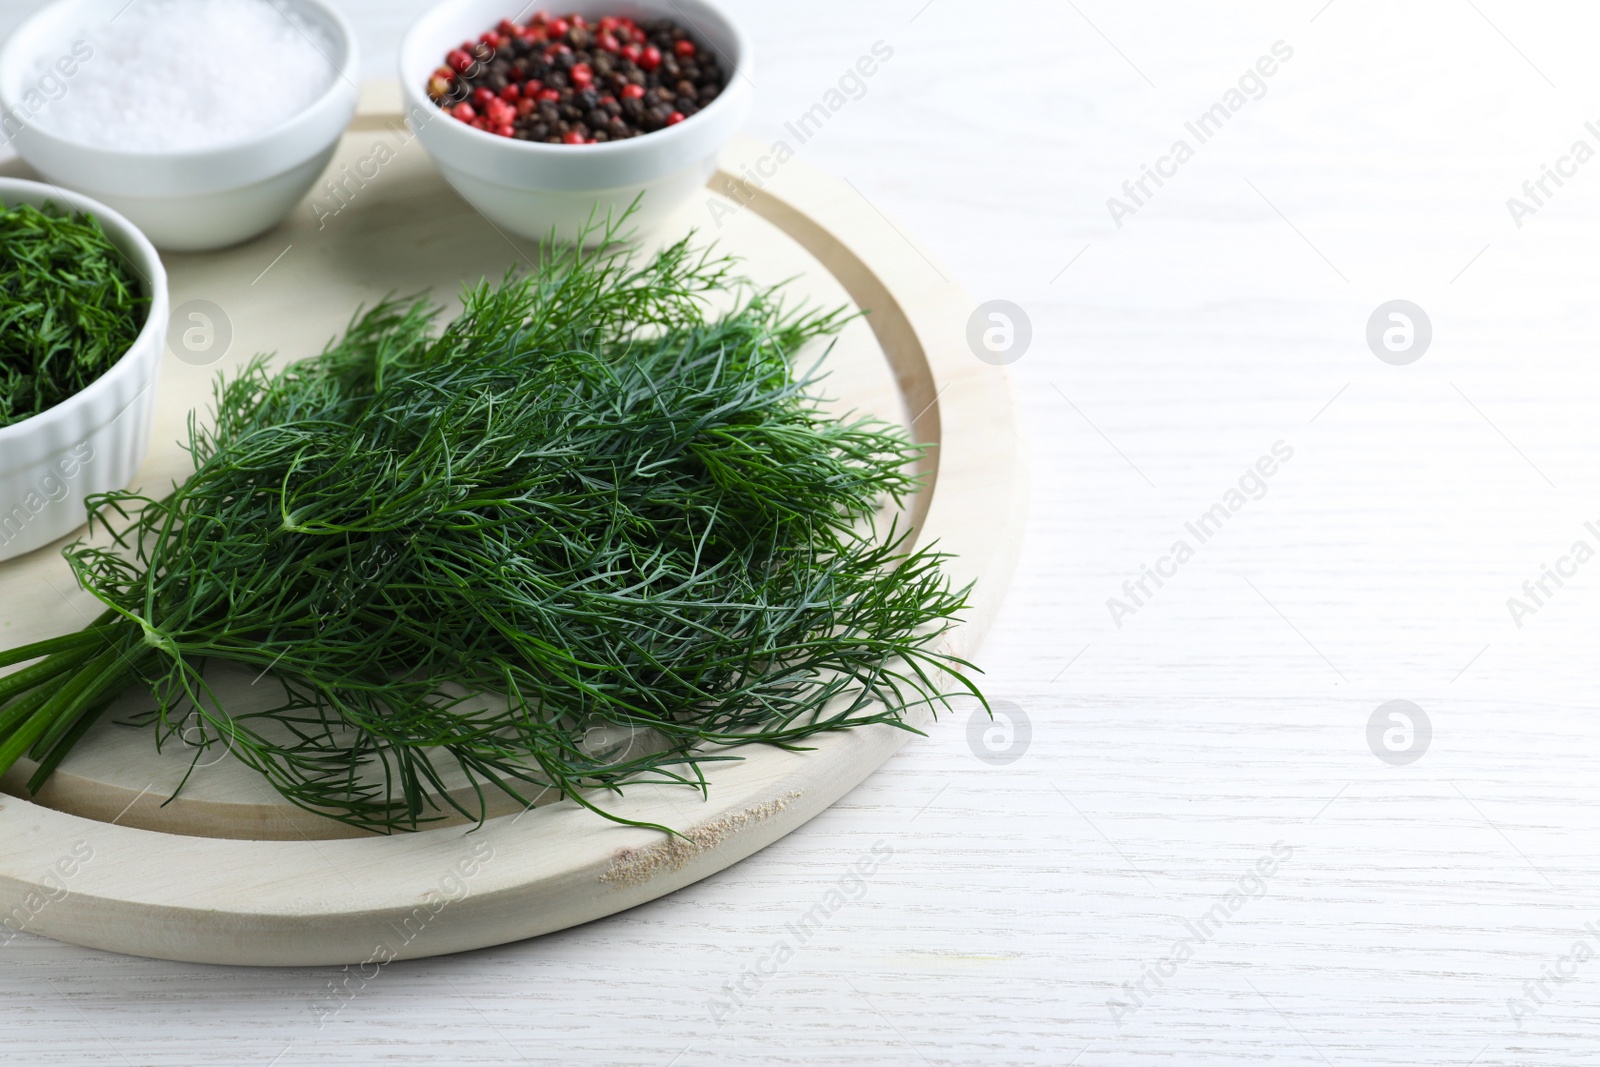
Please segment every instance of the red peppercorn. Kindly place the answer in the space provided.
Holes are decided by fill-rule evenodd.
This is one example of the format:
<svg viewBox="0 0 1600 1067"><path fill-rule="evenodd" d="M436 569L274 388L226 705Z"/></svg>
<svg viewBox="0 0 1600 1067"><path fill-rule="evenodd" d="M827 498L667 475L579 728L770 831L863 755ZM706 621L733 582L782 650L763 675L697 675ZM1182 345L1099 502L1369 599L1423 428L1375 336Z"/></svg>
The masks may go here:
<svg viewBox="0 0 1600 1067"><path fill-rule="evenodd" d="M599 102L601 106L609 106L617 103L616 98L609 94L600 97Z"/></svg>
<svg viewBox="0 0 1600 1067"><path fill-rule="evenodd" d="M520 99L520 88L514 83L509 83L499 94L501 98L508 101L515 102Z"/></svg>
<svg viewBox="0 0 1600 1067"><path fill-rule="evenodd" d="M536 102L532 99L525 98L518 101L515 108L517 117L526 117L534 112L537 106Z"/></svg>
<svg viewBox="0 0 1600 1067"><path fill-rule="evenodd" d="M640 99L644 97L646 92L644 86L638 84L630 83L622 89L621 95L623 99Z"/></svg>
<svg viewBox="0 0 1600 1067"><path fill-rule="evenodd" d="M452 116L461 121L471 123L476 117L476 113L470 104L463 102L456 105L451 111Z"/></svg>
<svg viewBox="0 0 1600 1067"><path fill-rule="evenodd" d="M578 14L573 14L569 16L569 20L573 28L584 29L588 28L589 24L584 17Z"/></svg>
<svg viewBox="0 0 1600 1067"><path fill-rule="evenodd" d="M543 25L549 22L550 18L549 12L541 10L535 12L531 18L529 24L532 25Z"/></svg>
<svg viewBox="0 0 1600 1067"><path fill-rule="evenodd" d="M566 54L572 54L572 49L567 45L563 43L557 43L552 45L545 51L545 57L547 61L553 61L557 55Z"/></svg>
<svg viewBox="0 0 1600 1067"><path fill-rule="evenodd" d="M597 44L600 49L609 53L615 54L620 52L621 46L616 36L610 32L601 32L597 38Z"/></svg>
<svg viewBox="0 0 1600 1067"><path fill-rule="evenodd" d="M557 17L549 21L548 26L548 31L551 37L558 39L566 36L571 28L571 24L565 19Z"/></svg>
<svg viewBox="0 0 1600 1067"><path fill-rule="evenodd" d="M621 24L621 20L613 16L603 16L598 23L598 28L602 33L611 32L618 28Z"/></svg>
<svg viewBox="0 0 1600 1067"><path fill-rule="evenodd" d="M496 26L497 32L504 36L511 36L517 34L521 28L509 19L502 19Z"/></svg>
<svg viewBox="0 0 1600 1067"><path fill-rule="evenodd" d="M562 136L562 143L572 145L582 144L586 143L585 139L582 135L575 131L570 131Z"/></svg>
<svg viewBox="0 0 1600 1067"><path fill-rule="evenodd" d="M681 58L689 58L694 56L697 51L696 47L693 41L686 39L681 39L676 42L674 46L674 51L677 56Z"/></svg>
<svg viewBox="0 0 1600 1067"><path fill-rule="evenodd" d="M684 121L685 117L680 111L672 111L667 120L667 125L674 125Z"/></svg>
<svg viewBox="0 0 1600 1067"><path fill-rule="evenodd" d="M447 56L447 62L453 71L459 74L465 74L476 61L467 51L458 49L449 52Z"/></svg>
<svg viewBox="0 0 1600 1067"><path fill-rule="evenodd" d="M658 48L652 45L645 48L637 62L645 71L655 71L662 63L662 54Z"/></svg>
<svg viewBox="0 0 1600 1067"><path fill-rule="evenodd" d="M494 127L493 132L500 136L509 138L513 136L514 132L514 126L509 123L503 123Z"/></svg>
<svg viewBox="0 0 1600 1067"><path fill-rule="evenodd" d="M481 86L473 90L471 96L472 102L480 108L487 108L491 101L495 99L494 93L486 87Z"/></svg>
<svg viewBox="0 0 1600 1067"><path fill-rule="evenodd" d="M523 86L522 91L522 98L531 100L537 99L538 95L544 88L543 84L540 80L535 79L527 81Z"/></svg>
<svg viewBox="0 0 1600 1067"><path fill-rule="evenodd" d="M640 63L643 52L642 48L636 44L628 44L622 49L621 53L625 58L635 63Z"/></svg>
<svg viewBox="0 0 1600 1067"><path fill-rule="evenodd" d="M570 69L569 76L574 87L580 91L589 88L593 82L593 70L588 64L577 63Z"/></svg>
<svg viewBox="0 0 1600 1067"><path fill-rule="evenodd" d="M538 100L542 103L554 103L560 101L560 91L550 88L542 89L538 94Z"/></svg>

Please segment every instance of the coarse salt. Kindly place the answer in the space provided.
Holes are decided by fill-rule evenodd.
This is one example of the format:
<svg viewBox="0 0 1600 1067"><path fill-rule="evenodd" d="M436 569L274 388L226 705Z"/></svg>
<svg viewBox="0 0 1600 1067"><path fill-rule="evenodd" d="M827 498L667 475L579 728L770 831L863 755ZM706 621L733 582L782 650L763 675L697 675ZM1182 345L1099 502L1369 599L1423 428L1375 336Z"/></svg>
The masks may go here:
<svg viewBox="0 0 1600 1067"><path fill-rule="evenodd" d="M312 105L339 74L334 46L322 29L287 7L279 8L266 0L135 0L114 21L78 33L94 50L67 84L66 93L38 116L37 124L62 138L93 146L141 152L180 151L221 146L269 130ZM54 52L37 60L36 72L51 71Z"/></svg>

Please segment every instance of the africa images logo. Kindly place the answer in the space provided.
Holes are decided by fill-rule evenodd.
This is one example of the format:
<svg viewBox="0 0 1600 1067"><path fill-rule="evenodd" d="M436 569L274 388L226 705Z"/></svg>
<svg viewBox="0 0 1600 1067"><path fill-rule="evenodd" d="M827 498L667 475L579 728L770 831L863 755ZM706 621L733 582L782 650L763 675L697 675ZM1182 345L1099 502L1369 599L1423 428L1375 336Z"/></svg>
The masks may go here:
<svg viewBox="0 0 1600 1067"><path fill-rule="evenodd" d="M1195 158L1197 146L1203 145L1219 134L1229 120L1250 102L1262 99L1268 92L1268 79L1275 75L1294 55L1294 49L1282 40L1272 43L1269 55L1263 55L1237 79L1236 86L1228 89L1218 101L1183 127L1194 143L1182 136L1171 145L1168 153L1156 159L1154 166L1141 164L1141 175L1122 183L1122 197L1112 196L1107 201L1109 216L1118 229L1122 228L1125 219L1134 215L1151 201L1165 182L1177 176L1180 167Z"/></svg>

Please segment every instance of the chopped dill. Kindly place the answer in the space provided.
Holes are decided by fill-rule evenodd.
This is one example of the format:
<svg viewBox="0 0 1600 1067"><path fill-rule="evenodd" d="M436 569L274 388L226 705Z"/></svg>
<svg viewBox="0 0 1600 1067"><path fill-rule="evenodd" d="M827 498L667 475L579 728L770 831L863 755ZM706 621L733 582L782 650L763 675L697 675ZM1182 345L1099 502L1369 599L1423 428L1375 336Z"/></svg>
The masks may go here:
<svg viewBox="0 0 1600 1067"><path fill-rule="evenodd" d="M85 388L115 364L133 343L143 325L148 304L126 262L91 215L68 215L47 202L42 210L29 205L0 206L0 428L45 411Z"/></svg>

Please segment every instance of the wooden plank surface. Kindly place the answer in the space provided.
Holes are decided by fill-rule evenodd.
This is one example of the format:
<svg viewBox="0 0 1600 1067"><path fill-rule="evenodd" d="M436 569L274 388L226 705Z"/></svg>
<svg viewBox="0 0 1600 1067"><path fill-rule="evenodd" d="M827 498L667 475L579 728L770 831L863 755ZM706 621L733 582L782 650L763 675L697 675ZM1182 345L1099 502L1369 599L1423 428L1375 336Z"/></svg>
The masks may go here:
<svg viewBox="0 0 1600 1067"><path fill-rule="evenodd" d="M1579 1064L1600 1061L1596 962L1563 963L1597 918L1594 641L1600 601L1589 565L1517 628L1505 604L1598 520L1593 239L1598 171L1586 166L1518 229L1505 202L1567 152L1595 114L1594 11L1579 3L1163 2L813 4L804 12L741 0L761 53L754 134L773 140L879 38L896 56L803 152L853 184L938 256L978 299L1007 298L1028 309L1036 340L1016 371L1030 425L1034 489L1028 546L1010 600L983 652L994 693L1024 708L1033 732L1022 758L999 766L975 758L961 719L913 744L826 816L723 874L628 914L520 946L384 968L336 1015L321 1015L339 971L260 972L155 964L19 937L0 950L6 1063L224 1063L853 1064ZM1280 439L1296 455L1120 629L1105 607ZM1120 230L1105 207L1280 39L1296 53ZM1164 958L1281 840L1294 851L1119 1027L1105 1004ZM1410 367L1382 364L1365 345L1368 316L1395 297L1421 304L1435 325L1431 351ZM1409 767L1382 762L1367 747L1368 718L1392 699L1416 701L1434 726L1430 750ZM377 66L418 3L348 2ZM823 923L788 933L881 840L895 850ZM750 990L719 1025L712 1012L739 980ZM783 937L795 954L761 974Z"/></svg>

